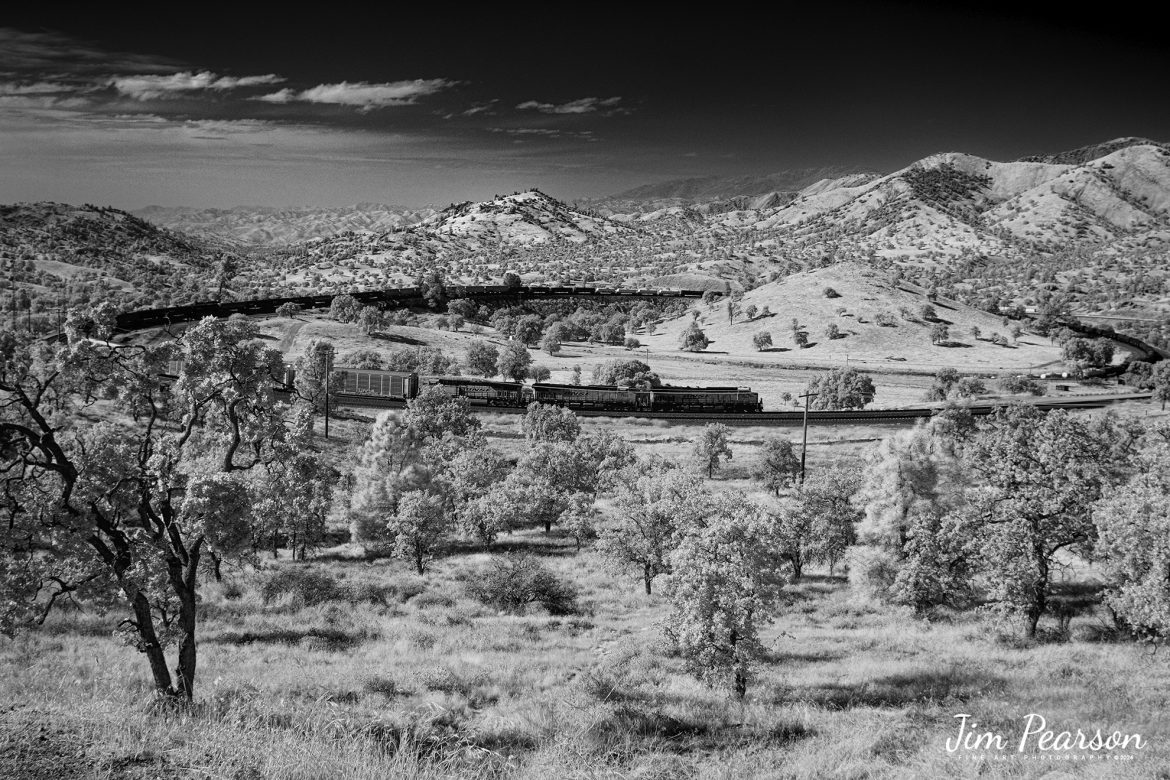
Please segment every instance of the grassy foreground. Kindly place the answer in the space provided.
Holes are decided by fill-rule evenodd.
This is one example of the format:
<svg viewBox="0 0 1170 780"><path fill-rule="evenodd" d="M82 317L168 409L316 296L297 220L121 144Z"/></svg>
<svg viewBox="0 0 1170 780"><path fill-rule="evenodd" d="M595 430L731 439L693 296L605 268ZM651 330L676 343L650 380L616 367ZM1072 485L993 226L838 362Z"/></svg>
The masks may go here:
<svg viewBox="0 0 1170 780"><path fill-rule="evenodd" d="M339 598L307 607L294 595L262 603L258 573L231 572L231 586L206 586L195 708L177 712L152 702L143 658L110 636L112 618L77 612L60 615L38 633L0 642L0 778L154 777L263 778L547 778L551 777L718 778L1170 777L1170 667L1165 656L1131 644L1100 641L1101 617L1076 617L1071 641L1030 646L998 638L995 626L967 614L920 621L899 610L854 602L844 581L821 572L790 588L783 613L764 634L769 654L741 704L690 679L660 640L659 622L668 612L664 595L644 596L639 581L609 575L589 551L577 555L570 540L526 532L506 537L498 549L529 550L578 587L582 614L570 617L497 615L469 597L466 588L491 559L480 551L454 551L420 579L398 562L335 559L276 566L327 571L346 586ZM1052 729L1139 733L1147 746L1124 759L1046 759L1034 751L1014 753L1027 714L1042 713ZM960 712L1009 737L1008 752L946 751Z"/></svg>

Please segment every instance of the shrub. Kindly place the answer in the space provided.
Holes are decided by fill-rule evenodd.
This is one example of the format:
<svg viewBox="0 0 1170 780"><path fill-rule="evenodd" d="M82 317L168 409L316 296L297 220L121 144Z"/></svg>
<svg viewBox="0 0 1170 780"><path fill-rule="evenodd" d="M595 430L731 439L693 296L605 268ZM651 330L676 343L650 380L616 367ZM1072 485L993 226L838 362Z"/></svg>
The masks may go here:
<svg viewBox="0 0 1170 780"><path fill-rule="evenodd" d="M830 299L842 297L834 288L830 287L825 287L823 291L823 296Z"/></svg>
<svg viewBox="0 0 1170 780"><path fill-rule="evenodd" d="M1036 396L1044 395L1046 389L1044 385L1034 380L1020 376L1008 376L1001 378L998 382L999 388L1006 393L1017 394L1027 393Z"/></svg>
<svg viewBox="0 0 1170 780"><path fill-rule="evenodd" d="M380 694L392 699L401 692L395 679L394 678L380 675L371 675L363 680L363 687L367 692Z"/></svg>
<svg viewBox="0 0 1170 780"><path fill-rule="evenodd" d="M455 600L448 595L432 592L426 592L415 597L412 603L419 609L425 609L433 607L451 607L455 605Z"/></svg>
<svg viewBox="0 0 1170 780"><path fill-rule="evenodd" d="M238 582L230 581L225 581L222 586L221 593L225 600L239 600L244 594L244 589Z"/></svg>
<svg viewBox="0 0 1170 780"><path fill-rule="evenodd" d="M313 606L337 599L340 594L338 581L329 574L306 568L280 570L268 577L261 586L260 593L263 604L267 605L286 596L291 596L300 606Z"/></svg>
<svg viewBox="0 0 1170 780"><path fill-rule="evenodd" d="M424 581L420 578L414 575L410 575L391 582L387 587L387 592L393 595L398 601L403 603L422 594L426 589Z"/></svg>
<svg viewBox="0 0 1170 780"><path fill-rule="evenodd" d="M508 613L517 614L523 613L530 604L540 604L552 615L574 614L577 610L576 593L572 585L561 580L536 559L524 554L497 559L469 589L470 595L486 605Z"/></svg>
<svg viewBox="0 0 1170 780"><path fill-rule="evenodd" d="M858 546L850 549L847 556L850 588L856 594L864 599L879 601L889 600L892 588L897 577L897 564L890 552L869 546Z"/></svg>

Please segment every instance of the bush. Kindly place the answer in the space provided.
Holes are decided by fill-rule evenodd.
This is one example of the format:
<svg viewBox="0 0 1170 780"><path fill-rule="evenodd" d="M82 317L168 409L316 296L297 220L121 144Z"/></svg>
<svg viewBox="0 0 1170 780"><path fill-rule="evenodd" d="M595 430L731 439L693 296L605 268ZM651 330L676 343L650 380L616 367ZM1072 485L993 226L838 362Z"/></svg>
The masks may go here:
<svg viewBox="0 0 1170 780"><path fill-rule="evenodd" d="M379 675L370 675L363 680L362 687L367 692L380 694L388 698L392 698L402 693L395 678Z"/></svg>
<svg viewBox="0 0 1170 780"><path fill-rule="evenodd" d="M268 605L287 596L298 607L314 606L331 602L344 602L350 604L366 603L389 606L391 597L403 601L421 591L417 591L404 598L395 585L384 585L367 581L340 581L330 574L307 568L290 568L273 573L261 584L260 593L263 604Z"/></svg>
<svg viewBox="0 0 1170 780"><path fill-rule="evenodd" d="M842 297L835 289L831 287L825 287L823 291L823 296L830 299Z"/></svg>
<svg viewBox="0 0 1170 780"><path fill-rule="evenodd" d="M1012 394L1020 394L1027 393L1036 396L1044 395L1046 389L1043 384L1029 378L1020 376L1009 376L1001 378L998 382L999 388L1004 392Z"/></svg>
<svg viewBox="0 0 1170 780"><path fill-rule="evenodd" d="M479 579L469 587L470 595L490 607L513 614L522 614L530 604L540 604L552 615L567 615L577 612L576 593L572 585L561 580L537 560L527 555L519 555L497 559Z"/></svg>
<svg viewBox="0 0 1170 780"><path fill-rule="evenodd" d="M260 591L262 601L265 606L288 595L301 606L313 606L337 599L340 594L338 581L331 575L306 568L283 569L274 573L263 582Z"/></svg>
<svg viewBox="0 0 1170 780"><path fill-rule="evenodd" d="M432 592L419 594L413 601L414 606L420 609L425 609L433 607L451 607L455 605L455 600L448 595Z"/></svg>
<svg viewBox="0 0 1170 780"><path fill-rule="evenodd" d="M239 583L232 581L225 581L222 586L221 593L225 600L237 600L243 597L244 593L244 589Z"/></svg>
<svg viewBox="0 0 1170 780"><path fill-rule="evenodd" d="M409 575L396 580L387 585L387 592L393 595L399 602L404 603L417 596L423 593L426 589L425 583L421 578L414 575Z"/></svg>
<svg viewBox="0 0 1170 780"><path fill-rule="evenodd" d="M864 599L878 601L890 601L892 587L897 576L897 564L891 554L875 547L865 546L858 546L850 549L847 555L850 587L854 594Z"/></svg>

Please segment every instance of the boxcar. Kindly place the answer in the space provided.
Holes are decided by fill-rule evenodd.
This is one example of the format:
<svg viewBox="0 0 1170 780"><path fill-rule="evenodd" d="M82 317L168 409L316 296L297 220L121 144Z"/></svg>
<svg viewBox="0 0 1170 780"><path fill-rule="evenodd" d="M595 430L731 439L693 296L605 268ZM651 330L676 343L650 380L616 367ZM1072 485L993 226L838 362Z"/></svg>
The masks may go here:
<svg viewBox="0 0 1170 780"><path fill-rule="evenodd" d="M341 392L377 396L407 400L413 398L418 394L419 382L418 374L411 372L399 372L380 370L369 370L346 368L337 368L336 373L341 379Z"/></svg>
<svg viewBox="0 0 1170 780"><path fill-rule="evenodd" d="M452 397L465 397L474 405L510 407L522 407L531 401L531 390L521 383L515 382L505 382L462 377L429 377L424 377L424 384L441 387L444 392Z"/></svg>
<svg viewBox="0 0 1170 780"><path fill-rule="evenodd" d="M627 390L611 386L585 386L538 383L533 386L534 400L540 403L564 406L574 409L648 411L651 407L649 391L631 389Z"/></svg>

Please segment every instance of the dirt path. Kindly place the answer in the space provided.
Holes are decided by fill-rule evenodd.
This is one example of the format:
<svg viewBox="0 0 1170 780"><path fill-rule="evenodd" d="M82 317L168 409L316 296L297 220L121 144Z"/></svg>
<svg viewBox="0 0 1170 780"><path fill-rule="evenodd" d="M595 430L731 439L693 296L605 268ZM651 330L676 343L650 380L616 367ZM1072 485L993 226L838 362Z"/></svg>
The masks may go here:
<svg viewBox="0 0 1170 780"><path fill-rule="evenodd" d="M278 347L281 352L287 355L300 330L303 326L304 322L298 321L291 325L283 336Z"/></svg>

